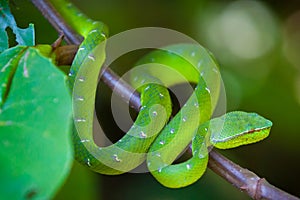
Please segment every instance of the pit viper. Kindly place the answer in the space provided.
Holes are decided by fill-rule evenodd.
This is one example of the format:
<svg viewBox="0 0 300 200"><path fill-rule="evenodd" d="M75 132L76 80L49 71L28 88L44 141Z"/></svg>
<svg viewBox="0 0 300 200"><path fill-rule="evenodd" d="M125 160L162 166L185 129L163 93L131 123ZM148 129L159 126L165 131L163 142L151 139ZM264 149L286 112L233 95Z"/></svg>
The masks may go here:
<svg viewBox="0 0 300 200"><path fill-rule="evenodd" d="M210 119L218 101L220 86L220 74L216 60L209 51L200 45L192 44L176 44L164 47L162 49L154 50L140 60L137 64L147 66L133 75L129 83L140 93L141 105L137 118L126 134L118 141L110 146L102 147L97 146L93 139L93 124L95 97L99 73L106 57L105 52L105 44L108 37L108 28L101 22L90 19L71 3L64 0L51 0L54 6L71 27L84 38L73 61L69 75L70 89L72 93L74 126L73 139L76 160L93 170L102 174L115 175L131 171L145 161L151 174L163 185L170 188L178 188L187 186L198 180L203 174L207 168L209 147L224 149L231 148L260 141L269 135L272 122L255 113L249 113L241 111L230 112L216 118ZM196 85L192 94L175 116L171 117L172 103L168 89L172 85L181 83L183 79ZM192 153L191 158L178 164L172 164L180 154L191 143ZM182 79L174 78L169 74L161 73L159 77L154 75L159 73L159 65L167 66L170 70L180 74Z"/></svg>

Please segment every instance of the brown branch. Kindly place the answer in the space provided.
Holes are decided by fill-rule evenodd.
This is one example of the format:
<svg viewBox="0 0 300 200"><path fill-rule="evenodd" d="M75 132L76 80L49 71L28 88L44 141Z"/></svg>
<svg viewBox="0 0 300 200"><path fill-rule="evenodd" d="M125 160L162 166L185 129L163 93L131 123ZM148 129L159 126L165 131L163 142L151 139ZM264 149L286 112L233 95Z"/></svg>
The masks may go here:
<svg viewBox="0 0 300 200"><path fill-rule="evenodd" d="M217 174L233 185L237 188L246 193L253 199L268 199L273 200L277 199L286 200L297 200L300 199L281 190L270 184L263 178L261 178L254 173L247 169L241 167L223 156L215 151L211 151L209 155L209 160L208 167Z"/></svg>
<svg viewBox="0 0 300 200"><path fill-rule="evenodd" d="M253 199L274 199L298 200L300 199L283 191L277 188L270 184L263 178L258 177L257 175L250 171L246 169L241 167L218 153L213 149L209 154L209 160L208 167L217 174L233 185L237 188L246 193ZM31 0L32 2L59 33L63 32L64 36L66 37L66 41L70 44L81 44L82 38L75 33L64 21L62 17L56 11L50 3L46 0ZM102 81L106 84L120 96L126 99L130 99L130 105L138 111L140 107L140 101L139 94L132 91L134 91L125 81L119 81L120 77L107 67L103 72L101 77Z"/></svg>
<svg viewBox="0 0 300 200"><path fill-rule="evenodd" d="M67 43L79 45L81 43L82 39L82 37L77 34L76 33L68 24L61 20L62 18L60 15L48 1L40 0L32 0L32 2L39 10L43 15L50 23L59 33L63 32Z"/></svg>
<svg viewBox="0 0 300 200"><path fill-rule="evenodd" d="M79 35L65 22L61 16L50 3L46 0L31 0L32 2L39 10L43 15L50 23L60 34L63 33L65 39L68 44L74 44L78 45L82 42L83 38ZM140 98L138 93L134 91L130 85L124 81L120 80L120 77L116 74L109 68L105 67L102 73L101 80L113 90L120 96L124 99L130 99L129 105L133 108L138 111L140 107Z"/></svg>

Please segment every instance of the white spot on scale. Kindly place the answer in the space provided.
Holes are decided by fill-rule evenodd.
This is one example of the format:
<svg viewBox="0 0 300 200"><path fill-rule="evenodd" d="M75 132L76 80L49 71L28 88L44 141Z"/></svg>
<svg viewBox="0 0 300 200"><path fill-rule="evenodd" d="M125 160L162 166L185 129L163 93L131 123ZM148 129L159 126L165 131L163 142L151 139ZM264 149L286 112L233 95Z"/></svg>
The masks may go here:
<svg viewBox="0 0 300 200"><path fill-rule="evenodd" d="M107 36L103 33L101 33L101 36L105 37Z"/></svg>
<svg viewBox="0 0 300 200"><path fill-rule="evenodd" d="M140 137L142 138L146 138L147 136L142 130L140 133Z"/></svg>
<svg viewBox="0 0 300 200"><path fill-rule="evenodd" d="M95 59L94 55L90 55L92 54L88 55L88 58L93 61L95 61Z"/></svg>
<svg viewBox="0 0 300 200"><path fill-rule="evenodd" d="M85 50L85 48L83 47L81 47L77 50L80 51Z"/></svg>
<svg viewBox="0 0 300 200"><path fill-rule="evenodd" d="M186 122L187 118L185 115L182 119L183 122Z"/></svg>
<svg viewBox="0 0 300 200"><path fill-rule="evenodd" d="M204 89L208 91L209 94L211 92L209 88L207 87Z"/></svg>
<svg viewBox="0 0 300 200"><path fill-rule="evenodd" d="M121 162L122 160L118 158L118 156L119 155L115 154L114 153L113 158L116 162Z"/></svg>
<svg viewBox="0 0 300 200"><path fill-rule="evenodd" d="M219 70L217 68L213 68L213 70L215 73L219 73Z"/></svg>
<svg viewBox="0 0 300 200"><path fill-rule="evenodd" d="M164 145L166 143L164 141L160 141L159 144Z"/></svg>
<svg viewBox="0 0 300 200"><path fill-rule="evenodd" d="M189 164L187 164L186 167L188 170L191 169L191 165Z"/></svg>
<svg viewBox="0 0 300 200"><path fill-rule="evenodd" d="M89 34L91 34L97 32L97 30L93 29L95 30L90 31Z"/></svg>
<svg viewBox="0 0 300 200"><path fill-rule="evenodd" d="M192 53L191 53L192 58L193 57L197 54L193 51Z"/></svg>
<svg viewBox="0 0 300 200"><path fill-rule="evenodd" d="M78 122L86 122L86 119L82 118L76 118L75 121Z"/></svg>
<svg viewBox="0 0 300 200"><path fill-rule="evenodd" d="M159 168L158 171L160 174L162 172L162 168Z"/></svg>
<svg viewBox="0 0 300 200"><path fill-rule="evenodd" d="M76 98L77 101L84 101L84 97L79 96L79 97Z"/></svg>
<svg viewBox="0 0 300 200"><path fill-rule="evenodd" d="M155 111L152 112L153 116L157 116L157 112Z"/></svg>
<svg viewBox="0 0 300 200"><path fill-rule="evenodd" d="M173 128L171 128L170 131L171 134L175 133L175 129Z"/></svg>
<svg viewBox="0 0 300 200"><path fill-rule="evenodd" d="M91 141L88 139L82 139L80 142L82 143L89 142Z"/></svg>
<svg viewBox="0 0 300 200"><path fill-rule="evenodd" d="M86 164L90 167L91 167L90 160L88 157L87 162Z"/></svg>
<svg viewBox="0 0 300 200"><path fill-rule="evenodd" d="M68 75L69 76L73 76L74 75L74 71L71 69Z"/></svg>
<svg viewBox="0 0 300 200"><path fill-rule="evenodd" d="M202 62L204 61L200 60L197 65L198 68L200 68L202 64Z"/></svg>
<svg viewBox="0 0 300 200"><path fill-rule="evenodd" d="M85 78L84 77L80 77L79 76L78 81L83 82L85 81Z"/></svg>
<svg viewBox="0 0 300 200"><path fill-rule="evenodd" d="M150 86L147 86L145 89L146 92L149 88L150 90Z"/></svg>

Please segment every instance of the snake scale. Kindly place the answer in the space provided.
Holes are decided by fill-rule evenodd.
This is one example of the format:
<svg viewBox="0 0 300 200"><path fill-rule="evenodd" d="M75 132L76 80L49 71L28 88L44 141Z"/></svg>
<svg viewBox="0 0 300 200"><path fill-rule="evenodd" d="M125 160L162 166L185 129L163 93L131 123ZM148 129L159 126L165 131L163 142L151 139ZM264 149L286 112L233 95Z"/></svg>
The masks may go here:
<svg viewBox="0 0 300 200"><path fill-rule="evenodd" d="M75 157L77 161L87 166L92 170L102 174L115 175L127 172L137 167L146 160L148 169L157 180L166 187L175 188L184 187L193 183L199 179L206 170L208 161L208 149L212 146L222 149L233 148L241 145L253 143L261 140L268 136L272 122L256 114L239 111L230 112L217 118L211 119L212 114L216 106L220 88L220 73L216 62L211 53L201 46L193 44L175 44L151 52L140 60L137 64L153 66L133 75L130 84L137 89L141 96L141 108L135 122L125 135L117 142L109 146L100 147L95 144L93 138L93 122L95 98L98 76L105 59L105 42L108 38L108 29L102 22L94 21L90 19L69 2L64 0L51 0L54 6L74 30L84 38L73 61L69 75L70 88L72 92L74 125L73 139L75 151ZM172 110L172 102L167 88L182 81L169 75L167 81L155 76L155 71L159 71L159 67L152 67L158 64L166 66L182 75L186 81L195 83L196 87L193 93L176 115L169 120ZM178 164L171 164L191 142L192 156L187 160Z"/></svg>

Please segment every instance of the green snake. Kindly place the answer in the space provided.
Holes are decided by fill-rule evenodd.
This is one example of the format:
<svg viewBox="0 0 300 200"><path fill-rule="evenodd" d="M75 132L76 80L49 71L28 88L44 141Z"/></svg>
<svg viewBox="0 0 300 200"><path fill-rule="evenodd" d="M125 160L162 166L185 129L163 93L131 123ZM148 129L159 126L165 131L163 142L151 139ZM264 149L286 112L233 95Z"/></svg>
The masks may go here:
<svg viewBox="0 0 300 200"><path fill-rule="evenodd" d="M75 157L77 161L87 166L92 170L102 174L115 175L133 170L146 160L148 169L157 180L166 187L175 188L183 187L191 184L198 180L206 170L208 161L208 149L212 146L222 149L233 148L241 145L253 143L261 140L268 136L272 122L254 113L249 113L238 111L231 112L217 118L210 119L218 101L220 86L220 75L217 64L211 53L199 45L191 44L175 44L150 52L136 64L146 66L137 73L133 74L130 83L140 93L141 101L141 107L135 122L125 135L117 142L109 146L103 147L97 146L93 139L93 122L95 98L98 76L105 59L105 42L108 38L108 29L103 23L89 19L72 4L64 0L51 0L54 6L74 30L84 37L72 64L69 75L69 81L73 99L73 110L74 124L73 139L75 151ZM193 93L175 116L170 119L172 108L172 102L167 88L175 84L181 83L183 80L194 83L196 87ZM192 156L188 160L178 164L172 164L176 159L191 142ZM160 64L182 75L183 79L179 79L174 76L157 76ZM162 77L167 80L160 79Z"/></svg>

